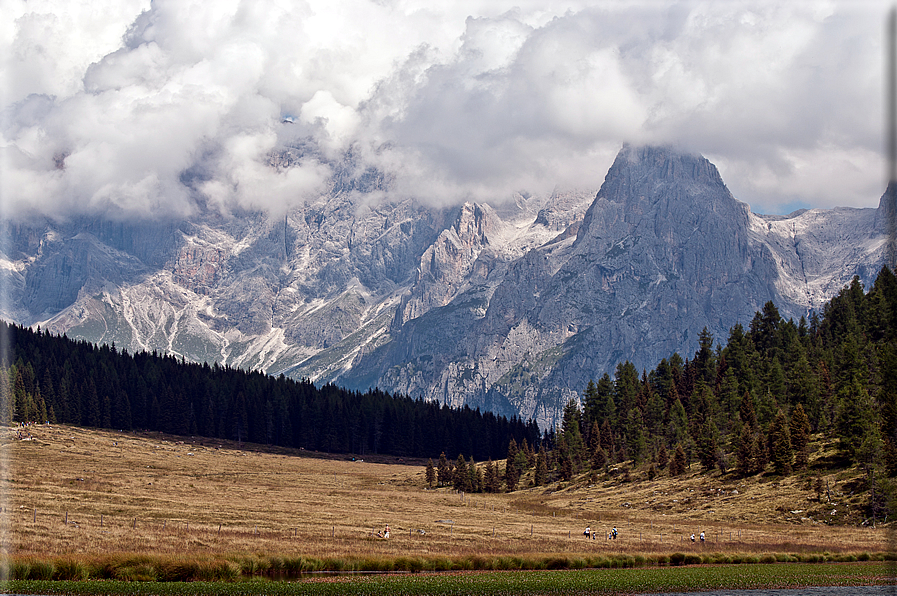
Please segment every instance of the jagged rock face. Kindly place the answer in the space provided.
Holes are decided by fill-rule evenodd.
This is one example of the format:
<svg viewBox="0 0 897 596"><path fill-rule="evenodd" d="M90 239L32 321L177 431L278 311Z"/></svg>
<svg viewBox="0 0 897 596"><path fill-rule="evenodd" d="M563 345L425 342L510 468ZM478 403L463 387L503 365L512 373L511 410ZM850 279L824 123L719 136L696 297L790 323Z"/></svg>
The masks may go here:
<svg viewBox="0 0 897 596"><path fill-rule="evenodd" d="M704 158L663 147L623 147L599 192L559 191L547 197L518 196L499 206L467 203L453 209L433 209L414 202L374 203L364 193L383 190L389 181L373 171L352 177L348 166L335 175L331 192L276 219L257 212L225 217L210 212L179 222L114 222L91 220L6 226L0 261L4 318L135 351L155 349L199 361L212 361L364 389L374 386L455 405L463 404L554 424L566 400L581 393L587 382L625 360L648 369L675 350L688 357L705 326L722 342L733 323L746 322L769 299L785 314L797 317L821 305L856 274L869 284L885 259L884 199L880 209L809 210L782 217L756 215L730 195L714 166ZM289 168L295 159L286 153L272 157L272 167Z"/></svg>
<svg viewBox="0 0 897 596"><path fill-rule="evenodd" d="M734 322L747 322L767 300L773 300L784 314L798 317L831 296L855 273L870 281L883 261L868 223L875 210L824 211L816 222L802 213L793 218L762 218L730 196L715 167L702 157L678 153L667 148L626 148L620 153L576 233L534 249L504 268L496 286L475 287L395 331L391 342L355 364L342 378L351 385L358 379L378 378L383 386L429 398L487 408L496 406L551 426L566 400L579 394L590 379L628 359L640 368L650 368L676 350L687 354L695 348L698 333L705 327L723 341ZM795 238L788 247L782 240L789 221ZM852 247L839 249L836 236L851 238ZM797 264L810 260L797 277Z"/></svg>

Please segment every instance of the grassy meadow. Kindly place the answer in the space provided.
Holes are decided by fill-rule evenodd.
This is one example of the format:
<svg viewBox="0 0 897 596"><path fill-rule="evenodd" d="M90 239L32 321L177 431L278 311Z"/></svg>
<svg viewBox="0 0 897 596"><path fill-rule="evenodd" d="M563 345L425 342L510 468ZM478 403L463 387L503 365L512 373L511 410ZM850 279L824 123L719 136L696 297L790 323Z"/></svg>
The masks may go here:
<svg viewBox="0 0 897 596"><path fill-rule="evenodd" d="M887 558L889 529L885 526L840 525L858 508L848 491L857 474L849 470L825 475L826 494L814 490L815 473L781 480L760 477L741 480L690 473L675 480L662 476L652 481L637 473L600 475L597 479L497 494L461 495L448 488L426 489L423 461L405 461L392 457L357 458L152 433L125 433L65 426L30 426L31 440L17 440L14 429L4 429L0 450L3 460L3 546L18 573L37 579L48 575L47 561L67 578L104 577L123 579L235 579L248 576L290 577L319 570L419 570L623 567L701 563L770 563L778 561L849 561ZM581 534L587 525L600 533L600 539L588 540ZM392 533L388 541L373 535L389 524ZM689 536L704 530L708 541L692 543ZM620 533L616 541L602 537L615 525Z"/></svg>

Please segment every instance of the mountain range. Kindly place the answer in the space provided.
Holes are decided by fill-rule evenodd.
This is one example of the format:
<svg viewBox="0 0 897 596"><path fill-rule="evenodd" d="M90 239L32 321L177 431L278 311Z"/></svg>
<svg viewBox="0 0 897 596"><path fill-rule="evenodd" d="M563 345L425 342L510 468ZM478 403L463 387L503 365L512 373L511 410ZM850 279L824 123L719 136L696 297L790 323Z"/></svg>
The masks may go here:
<svg viewBox="0 0 897 596"><path fill-rule="evenodd" d="M806 209L783 216L757 215L730 194L715 166L703 157L667 146L624 146L620 151L599 190L557 190L548 197L519 193L504 203L433 207L422 201L382 199L390 179L371 170L355 176L350 163L337 168L327 193L279 216L257 212L222 213L206 208L187 220L117 221L99 217L5 221L0 259L0 318L132 351L153 351L364 390L371 387L537 421L542 427L555 426L566 401L581 394L587 383L627 360L641 370L676 352L688 357L704 327L723 343L734 323L746 323L770 300L786 318L810 315L857 275L868 286L885 262L887 225L884 201L877 209ZM287 150L271 158L271 167L289 168L296 158Z"/></svg>

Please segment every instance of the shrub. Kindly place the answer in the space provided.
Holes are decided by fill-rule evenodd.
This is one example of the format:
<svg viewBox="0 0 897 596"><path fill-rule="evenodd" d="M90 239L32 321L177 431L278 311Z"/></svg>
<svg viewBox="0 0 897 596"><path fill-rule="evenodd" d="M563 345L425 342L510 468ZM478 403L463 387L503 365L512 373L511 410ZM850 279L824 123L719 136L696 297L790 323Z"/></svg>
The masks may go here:
<svg viewBox="0 0 897 596"><path fill-rule="evenodd" d="M669 555L669 564L672 566L681 566L684 562L686 555L683 553L677 552Z"/></svg>
<svg viewBox="0 0 897 596"><path fill-rule="evenodd" d="M90 575L88 566L83 561L69 560L60 560L55 563L56 572L54 578L56 580L61 580L80 581L88 579Z"/></svg>

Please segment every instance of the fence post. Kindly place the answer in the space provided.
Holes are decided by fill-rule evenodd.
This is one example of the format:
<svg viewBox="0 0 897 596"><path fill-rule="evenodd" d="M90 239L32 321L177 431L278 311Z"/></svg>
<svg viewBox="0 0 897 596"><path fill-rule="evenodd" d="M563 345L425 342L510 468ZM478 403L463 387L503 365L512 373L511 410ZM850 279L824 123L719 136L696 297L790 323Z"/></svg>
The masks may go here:
<svg viewBox="0 0 897 596"><path fill-rule="evenodd" d="M68 522L68 513L66 510L65 515L65 523L67 526Z"/></svg>

